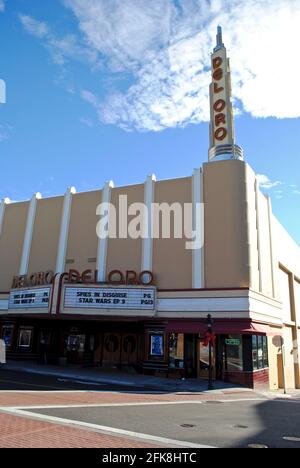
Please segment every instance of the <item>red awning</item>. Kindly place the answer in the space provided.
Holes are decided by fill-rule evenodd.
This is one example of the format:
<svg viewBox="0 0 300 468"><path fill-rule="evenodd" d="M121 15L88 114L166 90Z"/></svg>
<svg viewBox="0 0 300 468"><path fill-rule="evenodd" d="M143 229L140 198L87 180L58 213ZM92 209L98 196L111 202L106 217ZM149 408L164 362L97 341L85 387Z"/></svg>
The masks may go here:
<svg viewBox="0 0 300 468"><path fill-rule="evenodd" d="M214 319L213 330L216 334L261 334L271 336L281 335L281 329L276 330L272 329L269 325L256 323L249 320L244 321L234 320ZM186 320L182 321L169 321L167 327L167 332L174 333L183 333L204 334L207 330L207 326L204 320L194 321L190 321Z"/></svg>

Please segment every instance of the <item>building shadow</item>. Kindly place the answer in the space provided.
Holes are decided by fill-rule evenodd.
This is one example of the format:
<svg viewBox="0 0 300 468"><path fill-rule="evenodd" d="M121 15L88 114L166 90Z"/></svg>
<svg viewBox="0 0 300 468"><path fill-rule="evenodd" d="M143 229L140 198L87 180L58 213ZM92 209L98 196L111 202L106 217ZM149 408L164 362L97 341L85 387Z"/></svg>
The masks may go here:
<svg viewBox="0 0 300 468"><path fill-rule="evenodd" d="M241 436L238 442L233 444L231 448L246 448L251 445L263 446L270 448L300 448L300 401L280 399L266 401L256 404L251 414L247 415L247 411L240 410L240 427L239 429ZM243 438L243 431L249 431L255 426L261 427L261 430ZM295 438L299 440L292 441L286 440L285 438Z"/></svg>

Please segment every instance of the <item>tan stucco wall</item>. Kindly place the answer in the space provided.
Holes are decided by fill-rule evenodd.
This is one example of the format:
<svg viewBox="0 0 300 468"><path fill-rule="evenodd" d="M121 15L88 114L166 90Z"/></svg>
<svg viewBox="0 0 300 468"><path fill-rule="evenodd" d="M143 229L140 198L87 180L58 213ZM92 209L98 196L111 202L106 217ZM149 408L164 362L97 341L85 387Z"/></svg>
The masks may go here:
<svg viewBox="0 0 300 468"><path fill-rule="evenodd" d="M205 287L209 288L232 287L250 287L250 273L248 239L247 198L246 185L246 163L239 161L234 161L222 161L204 165L204 192L205 214L205 252L204 256L205 282Z"/></svg>
<svg viewBox="0 0 300 468"><path fill-rule="evenodd" d="M27 218L29 203L27 202L23 202L19 203L14 203L6 206L2 232L0 239L0 291L8 291L12 285L13 276L18 274L20 265Z"/></svg>
<svg viewBox="0 0 300 468"><path fill-rule="evenodd" d="M295 360L294 347L292 331L292 327L285 327L283 330L284 345L285 357L285 377L286 387L291 389L295 389Z"/></svg>
<svg viewBox="0 0 300 468"><path fill-rule="evenodd" d="M279 388L279 382L280 384L279 378L280 378L279 374L281 374L280 364L281 355L279 358L278 356L280 353L281 339L279 335L275 336L268 336L268 347L269 369L269 382L271 390L275 390ZM276 333L276 329L273 329L273 332Z"/></svg>
<svg viewBox="0 0 300 468"><path fill-rule="evenodd" d="M127 270L133 270L137 272L141 272L142 254L142 239L134 239L128 238L126 239L109 239L108 243L107 264L107 272L109 272L116 269L124 272ZM128 206L134 203L144 203L144 184L140 184L121 188L116 188L112 190L111 203L116 207L117 219L119 219L119 195L127 195ZM128 217L129 223L134 217Z"/></svg>
<svg viewBox="0 0 300 468"><path fill-rule="evenodd" d="M232 160L203 164L203 191L205 207L204 284L205 288L226 288L249 287L255 291L259 291L259 267L255 179L255 174L247 163ZM94 268L95 264L87 260L96 258L98 241L96 233L96 226L99 218L96 214L96 209L102 198L102 191L89 192L73 195L66 259L75 262L66 264L66 269L73 268L80 270ZM51 269L55 269L59 232L61 221L63 196L38 201L29 264L29 272ZM157 277L158 287L165 289L179 289L192 288L192 251L186 249L186 239L155 239L153 243L153 270ZM28 202L7 205L3 228L3 234L0 240L0 290L9 286L13 275L18 273L27 216ZM110 239L108 243L107 262L107 270L119 269L123 270L132 269L140 271L142 260L142 248L143 244L141 239ZM259 219L261 246L261 273L262 293L267 296L272 296L272 263L271 258L268 201L259 191L258 197ZM272 226L274 245L274 256L276 267L280 263L300 279L300 249L276 219L272 215ZM186 178L156 182L154 202L159 203L192 203L192 177ZM144 201L144 184L112 189L112 201L118 208L118 195L128 194L128 204ZM274 297L281 299L277 291Z"/></svg>
<svg viewBox="0 0 300 468"><path fill-rule="evenodd" d="M259 274L259 267L258 244L257 216L256 207L256 174L249 165L246 165L246 187L247 193L246 197L247 201L247 210L248 214L247 219L248 223L249 260L250 276L250 287L255 291L259 291L260 287Z"/></svg>
<svg viewBox="0 0 300 468"><path fill-rule="evenodd" d="M296 314L296 320L299 327L300 327L300 282L299 282L295 280L294 283L295 304Z"/></svg>
<svg viewBox="0 0 300 468"><path fill-rule="evenodd" d="M294 350L295 370L295 374L296 388L299 389L300 389L300 360L299 362L300 356L300 328L297 328L296 331L294 343Z"/></svg>
<svg viewBox="0 0 300 468"><path fill-rule="evenodd" d="M278 275L279 279L280 299L282 303L282 315L281 317L284 323L289 323L292 319L291 292L289 275L284 271L280 269L279 268Z"/></svg>
<svg viewBox="0 0 300 468"><path fill-rule="evenodd" d="M63 205L63 197L54 197L56 198L43 199L38 201L37 206L30 255L28 272L31 273L50 270L55 271L57 253L59 238Z"/></svg>
<svg viewBox="0 0 300 468"><path fill-rule="evenodd" d="M273 219L274 240L276 251L276 255L278 263L282 264L287 270L293 273L296 277L300 278L300 248L298 245L276 218L273 216L272 221Z"/></svg>
<svg viewBox="0 0 300 468"><path fill-rule="evenodd" d="M192 251L186 249L186 239L164 239L160 238L153 241L153 270L156 276L158 287L162 289L179 289L192 288ZM192 177L158 182L157 181L155 189L155 203L168 203L171 205L174 203L180 203L183 208L183 203L192 203ZM174 237L172 233L171 228L171 237Z"/></svg>
<svg viewBox="0 0 300 468"><path fill-rule="evenodd" d="M295 389L297 381L296 371L299 372L296 366L296 354L294 350L294 343L292 331L292 327L285 326L282 330L284 356L284 360L282 362L281 341L279 336L268 337L269 368L270 370L270 388L273 389L283 388L284 384L283 377L285 380L285 385L287 389ZM284 374L282 368L282 364L284 362ZM277 330L273 329L274 333Z"/></svg>
<svg viewBox="0 0 300 468"><path fill-rule="evenodd" d="M88 259L95 259L97 255L98 238L97 237L96 228L99 218L96 214L96 210L101 201L102 191L92 191L73 195L72 202L69 231L68 243L67 247L66 260L74 260L74 263L66 263L66 270L72 269L76 269L81 272L87 269L95 269L96 263L90 263Z"/></svg>
<svg viewBox="0 0 300 468"><path fill-rule="evenodd" d="M262 288L261 292L264 294L273 297L272 272L272 264L270 244L270 236L269 221L268 200L260 191L258 194L258 199L259 213L258 217L259 221L260 243L261 267L261 282Z"/></svg>

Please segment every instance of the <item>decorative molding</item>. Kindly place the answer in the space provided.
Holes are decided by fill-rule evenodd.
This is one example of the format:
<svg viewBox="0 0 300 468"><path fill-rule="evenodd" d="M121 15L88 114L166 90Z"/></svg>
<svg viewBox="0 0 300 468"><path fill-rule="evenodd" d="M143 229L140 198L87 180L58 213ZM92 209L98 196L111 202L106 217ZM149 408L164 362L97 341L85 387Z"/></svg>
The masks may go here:
<svg viewBox="0 0 300 468"><path fill-rule="evenodd" d="M63 208L62 215L60 233L58 250L56 264L56 273L63 273L65 270L66 253L67 251L68 237L70 220L72 204L72 199L74 194L76 194L76 190L74 187L70 187L67 191L64 198Z"/></svg>
<svg viewBox="0 0 300 468"><path fill-rule="evenodd" d="M256 209L256 214L257 234L257 239L258 259L259 279L259 290L261 293L263 289L262 284L262 255L261 237L260 226L260 216L259 199L259 195L260 191L259 186L259 182L257 178L256 177L255 185L255 189Z"/></svg>
<svg viewBox="0 0 300 468"><path fill-rule="evenodd" d="M99 238L98 241L96 268L98 272L98 281L105 281L106 277L107 260L108 242L108 237L104 239ZM113 180L106 183L103 189L102 194L102 204L109 204L111 201L111 193L114 186Z"/></svg>
<svg viewBox="0 0 300 468"><path fill-rule="evenodd" d="M204 274L204 227L202 224L201 229L201 243L202 247L199 249L194 249L192 252L193 259L192 260L192 273L193 289L199 289L204 288L205 283ZM196 230L196 224L197 214L199 215L197 209L197 205L201 203L203 207L204 198L203 189L203 173L201 168L194 170L192 181L192 192L193 214L193 229ZM203 217L203 223L204 221L204 215Z"/></svg>
<svg viewBox="0 0 300 468"><path fill-rule="evenodd" d="M274 241L272 219L272 208L271 199L272 198L268 197L268 215L269 235L270 254L271 262L271 268L272 288L272 297L276 298L275 277L275 266L274 245Z"/></svg>
<svg viewBox="0 0 300 468"><path fill-rule="evenodd" d="M143 317L152 318L156 316L156 311L146 310L134 310L130 309L124 310L100 309L96 310L90 309L62 309L59 315L72 316L79 316L84 318L93 316L94 317L112 317L117 318L124 317L128 318L129 317L135 318L136 317Z"/></svg>
<svg viewBox="0 0 300 468"><path fill-rule="evenodd" d="M176 298L172 299L157 299L157 310L160 312L206 312L206 313L213 312L230 312L249 311L249 297L244 297L240 298L190 298L180 299Z"/></svg>
<svg viewBox="0 0 300 468"><path fill-rule="evenodd" d="M21 261L19 271L19 275L26 275L28 272L29 263L33 232L35 220L37 204L37 201L41 199L42 197L40 193L36 193L32 198L30 202L28 211L27 220L24 239L23 246Z"/></svg>

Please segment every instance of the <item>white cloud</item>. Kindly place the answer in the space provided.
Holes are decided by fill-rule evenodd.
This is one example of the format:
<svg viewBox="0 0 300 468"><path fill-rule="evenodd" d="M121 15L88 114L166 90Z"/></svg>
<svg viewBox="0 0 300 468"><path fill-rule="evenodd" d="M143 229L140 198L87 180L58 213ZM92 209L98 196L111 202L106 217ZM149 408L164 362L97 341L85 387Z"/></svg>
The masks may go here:
<svg viewBox="0 0 300 468"><path fill-rule="evenodd" d="M1 143L9 138L7 133L0 130L0 143Z"/></svg>
<svg viewBox="0 0 300 468"><path fill-rule="evenodd" d="M44 38L48 36L49 32L47 24L44 22L38 21L33 18L33 17L26 15L20 15L20 19L23 26L27 32L39 38Z"/></svg>
<svg viewBox="0 0 300 468"><path fill-rule="evenodd" d="M152 2L145 0L100 0L65 0L65 4L73 10L79 21L79 26L91 46L105 56L111 68L117 70L136 69L145 63L150 62L161 48L167 46L170 38L171 32L173 8L171 0L156 0Z"/></svg>
<svg viewBox="0 0 300 468"><path fill-rule="evenodd" d="M293 193L297 195L300 195L300 191L298 190L294 190Z"/></svg>
<svg viewBox="0 0 300 468"><path fill-rule="evenodd" d="M235 113L246 111L255 117L266 117L289 118L300 117L300 95L292 84L293 78L300 75L300 61L295 59L295 51L298 44L300 17L300 0L210 0L113 0L62 0L77 18L81 39L79 43L73 34L57 40L50 32L44 37L56 62L61 63L67 58L80 56L92 62L99 56L112 75L123 73L130 82L126 89L117 83L104 101L100 101L100 88L94 92L95 98L91 103L96 108L101 121L118 125L126 129L151 130L155 131L209 120L208 86L210 79L210 53L215 43L216 25L221 24L224 30L224 40L231 58ZM26 28L33 33L36 29L41 35L44 29L35 28L29 23Z"/></svg>
<svg viewBox="0 0 300 468"><path fill-rule="evenodd" d="M5 10L5 4L4 0L0 0L0 12L4 12Z"/></svg>
<svg viewBox="0 0 300 468"><path fill-rule="evenodd" d="M94 126L94 125L93 121L89 118L85 117L81 117L79 120L82 124L90 128L93 128Z"/></svg>
<svg viewBox="0 0 300 468"><path fill-rule="evenodd" d="M97 53L78 40L77 36L73 34L67 34L61 37L57 36L49 27L45 22L39 21L32 17L27 15L20 15L20 20L25 30L36 37L43 40L45 45L50 52L54 62L59 65L63 65L67 60L75 58L78 60L83 60L95 65L97 61Z"/></svg>
<svg viewBox="0 0 300 468"><path fill-rule="evenodd" d="M269 190L279 186L283 185L283 182L279 181L271 181L267 175L261 174L257 174L257 179L261 188L263 188L267 190ZM283 192L281 191L276 191L276 193L280 194Z"/></svg>
<svg viewBox="0 0 300 468"><path fill-rule="evenodd" d="M9 139L11 132L13 129L13 127L9 125L4 125L0 124L0 143L2 143L4 141Z"/></svg>
<svg viewBox="0 0 300 468"><path fill-rule="evenodd" d="M81 90L81 95L82 99L83 99L97 109L99 106L99 102L97 96L95 95L91 92L87 90Z"/></svg>

